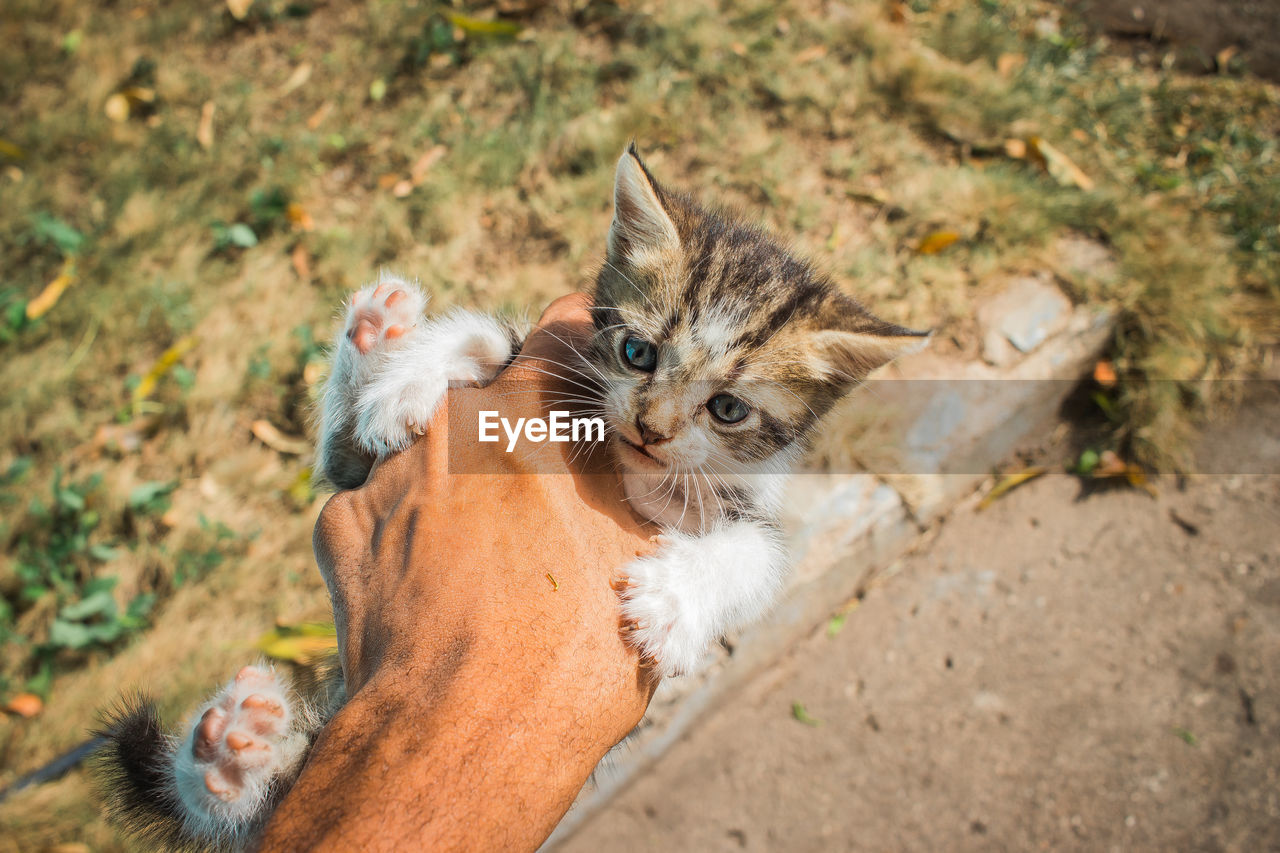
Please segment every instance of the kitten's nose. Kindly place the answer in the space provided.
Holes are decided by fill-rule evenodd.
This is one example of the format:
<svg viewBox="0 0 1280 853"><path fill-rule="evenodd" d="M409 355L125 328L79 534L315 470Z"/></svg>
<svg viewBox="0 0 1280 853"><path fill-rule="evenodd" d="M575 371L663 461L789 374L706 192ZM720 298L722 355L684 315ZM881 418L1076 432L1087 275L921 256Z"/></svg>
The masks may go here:
<svg viewBox="0 0 1280 853"><path fill-rule="evenodd" d="M637 415L636 424L637 428L645 445L658 444L667 441L669 437L661 434L652 429Z"/></svg>

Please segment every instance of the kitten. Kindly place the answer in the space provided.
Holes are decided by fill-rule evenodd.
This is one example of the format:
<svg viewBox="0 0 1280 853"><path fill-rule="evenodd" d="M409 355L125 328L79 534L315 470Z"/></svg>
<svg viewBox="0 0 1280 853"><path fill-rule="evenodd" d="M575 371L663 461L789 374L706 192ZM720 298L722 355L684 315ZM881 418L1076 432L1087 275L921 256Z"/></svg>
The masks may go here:
<svg viewBox="0 0 1280 853"><path fill-rule="evenodd" d="M605 264L597 276L592 312L594 333L576 378L594 387L632 509L664 529L657 552L626 565L621 607L630 640L666 676L689 672L718 637L762 617L782 589L787 557L776 522L786 478L823 414L871 370L922 345L928 336L881 321L759 230L733 221L657 184L632 145L618 162ZM118 715L109 728L118 806L165 842L235 846L249 842L287 789L325 715L292 700L282 680L268 670L248 666L199 712L184 740L167 739L151 705L142 702ZM352 297L324 395L318 457L322 472L341 489L362 484L375 458L404 449L428 424L451 379L485 384L519 351L525 329L488 316L463 311L424 320L425 299L415 286L387 276Z"/></svg>

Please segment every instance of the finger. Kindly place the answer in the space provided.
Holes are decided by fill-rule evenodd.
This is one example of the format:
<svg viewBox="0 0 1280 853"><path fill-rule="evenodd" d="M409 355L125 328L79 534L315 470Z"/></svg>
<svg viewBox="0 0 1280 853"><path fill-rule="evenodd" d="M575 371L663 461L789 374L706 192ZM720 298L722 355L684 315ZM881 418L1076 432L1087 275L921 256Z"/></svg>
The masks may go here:
<svg viewBox="0 0 1280 853"><path fill-rule="evenodd" d="M578 349L589 340L592 333L592 318L589 310L590 300L586 294L574 293L560 298L551 303L543 313L520 353L519 360L547 360L553 362L563 362L570 349Z"/></svg>

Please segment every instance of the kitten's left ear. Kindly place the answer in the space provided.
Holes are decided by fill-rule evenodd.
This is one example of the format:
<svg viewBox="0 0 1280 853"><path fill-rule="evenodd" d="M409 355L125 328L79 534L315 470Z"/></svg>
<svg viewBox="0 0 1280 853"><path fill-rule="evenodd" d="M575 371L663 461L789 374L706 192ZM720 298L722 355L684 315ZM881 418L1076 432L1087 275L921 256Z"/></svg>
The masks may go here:
<svg viewBox="0 0 1280 853"><path fill-rule="evenodd" d="M897 358L920 351L927 345L932 335L932 331L916 331L881 320L864 311L860 307L842 306L841 317L833 326L815 333L810 339L816 368L829 380L844 384L858 381L874 370Z"/></svg>
<svg viewBox="0 0 1280 853"><path fill-rule="evenodd" d="M634 261L639 256L650 251L664 253L678 251L680 244L677 229L663 206L658 188L641 161L633 143L623 154L617 164L614 194L614 215L608 237L608 255L610 259Z"/></svg>

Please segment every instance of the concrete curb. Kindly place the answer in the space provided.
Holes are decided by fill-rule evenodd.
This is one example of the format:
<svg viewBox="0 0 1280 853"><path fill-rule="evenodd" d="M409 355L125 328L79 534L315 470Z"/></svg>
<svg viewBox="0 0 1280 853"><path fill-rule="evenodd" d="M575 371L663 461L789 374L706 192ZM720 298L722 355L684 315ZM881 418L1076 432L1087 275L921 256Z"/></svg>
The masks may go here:
<svg viewBox="0 0 1280 853"><path fill-rule="evenodd" d="M800 473L791 484L785 520L794 562L786 596L768 619L708 655L698 673L664 682L651 704L646 720L627 744L610 756L543 849L563 840L686 732L717 700L772 661L851 598L921 538L935 522L986 479L994 466L1054 417L1077 380L1088 373L1115 326L1112 314L1083 307L1072 308L1051 283L1019 280L997 296L979 316L987 341L983 351L997 350L997 357L957 363L924 352L895 367L892 379L870 400L855 398L858 418L835 416L822 446L844 446L853 460L876 458L875 473ZM838 434L841 427L854 422L876 427ZM888 459L875 448L891 447Z"/></svg>

